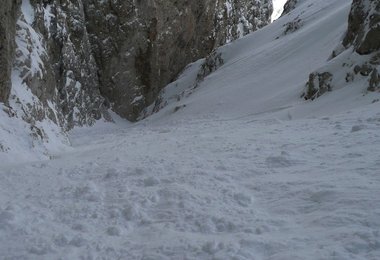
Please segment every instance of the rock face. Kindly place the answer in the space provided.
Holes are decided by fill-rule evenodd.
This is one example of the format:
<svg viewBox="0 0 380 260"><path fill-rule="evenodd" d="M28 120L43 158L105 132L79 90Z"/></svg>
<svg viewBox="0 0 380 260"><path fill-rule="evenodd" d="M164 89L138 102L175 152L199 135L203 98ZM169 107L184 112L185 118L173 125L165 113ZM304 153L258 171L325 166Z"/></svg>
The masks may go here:
<svg viewBox="0 0 380 260"><path fill-rule="evenodd" d="M343 47L348 48L353 47L356 53L365 57L365 60L355 65L352 75L358 75L358 77L363 77L367 78L369 91L375 91L380 89L380 76L378 72L380 69L380 2L377 0L354 0L349 17L348 31L343 41Z"/></svg>
<svg viewBox="0 0 380 260"><path fill-rule="evenodd" d="M341 63L341 69L346 73L345 84L350 83L356 80L363 80L367 81L367 91L376 91L380 89L380 77L379 73L380 67L380 2L377 0L354 0L350 12L348 22L348 28L345 36L341 44L331 55L330 65L322 68L317 72L312 73L309 80L306 85L306 89L304 95L305 99L313 99L341 84L341 79L334 75L333 67L337 62ZM323 88L324 90L320 91L314 85L315 75L329 75L327 82L328 88ZM343 74L338 72L337 74Z"/></svg>
<svg viewBox="0 0 380 260"><path fill-rule="evenodd" d="M100 118L110 119L107 110L111 108L120 115L130 120L136 120L144 108L154 102L160 90L174 79L188 63L208 55L214 48L243 36L269 23L272 10L272 0L234 0L160 1L156 0L140 1L110 0L21 0L17 1L4 1L0 14L0 75L3 80L0 84L0 101L7 103L15 110L19 110L25 120L30 122L48 119L69 130L76 125L90 125ZM30 96L26 99L18 98L21 96Z"/></svg>
<svg viewBox="0 0 380 260"><path fill-rule="evenodd" d="M331 91L331 86L332 74L328 72L323 72L325 73L313 73L309 75L309 80L306 87L307 89L306 95L307 99L313 99L318 97L322 95L328 91Z"/></svg>
<svg viewBox="0 0 380 260"><path fill-rule="evenodd" d="M106 1L90 0L85 2L85 8L87 20L87 26L99 70L101 92L113 109L119 114L131 120L135 120L142 110L156 99L160 90L175 78L182 69L190 62L206 56L216 47L236 39L264 26L269 22L272 9L271 1L265 0L258 1L246 0L242 1L232 0L164 1L151 0L147 1Z"/></svg>
<svg viewBox="0 0 380 260"><path fill-rule="evenodd" d="M364 55L373 53L380 50L380 2L376 0L354 0L352 6L349 18L349 24L347 33L343 41L343 45L346 47L353 45L357 53Z"/></svg>
<svg viewBox="0 0 380 260"><path fill-rule="evenodd" d="M285 3L284 8L284 10L282 14L282 16L283 16L289 13L294 9L295 9L298 2L298 0L289 0Z"/></svg>
<svg viewBox="0 0 380 260"><path fill-rule="evenodd" d="M13 68L15 75L23 79L26 88L30 90L35 97L33 104L21 101L22 109L30 119L42 120L48 118L66 129L70 129L75 125L91 125L95 120L107 115L99 89L99 83L97 75L97 67L91 49L85 24L83 6L80 1L59 1L54 1L32 0L31 2L24 0L22 4L21 13L17 23L16 38L16 56ZM18 98L16 94L12 98Z"/></svg>
<svg viewBox="0 0 380 260"><path fill-rule="evenodd" d="M0 11L0 80L0 102L7 102L9 95L11 87L11 71L14 53L15 40L15 33L17 16L20 4L20 1L14 1L1 0L0 2L1 6Z"/></svg>

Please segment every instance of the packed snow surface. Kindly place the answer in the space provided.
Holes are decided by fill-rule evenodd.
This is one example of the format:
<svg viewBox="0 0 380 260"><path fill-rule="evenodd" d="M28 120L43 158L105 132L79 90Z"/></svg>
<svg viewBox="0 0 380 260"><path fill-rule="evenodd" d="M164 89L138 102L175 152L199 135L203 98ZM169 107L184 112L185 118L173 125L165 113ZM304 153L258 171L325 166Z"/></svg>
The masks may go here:
<svg viewBox="0 0 380 260"><path fill-rule="evenodd" d="M119 121L115 124L100 123L94 127L73 130L70 137L73 148L68 152L56 153L54 160L34 161L21 160L16 164L3 161L0 166L0 259L277 259L380 259L380 94L365 92L365 82L357 82L333 91L312 102L303 101L300 96L309 73L323 65L344 34L351 1L337 0L310 0L288 15L259 31L220 49L226 64L193 89L191 84L200 62L191 65L175 83L169 86L163 97L168 103L161 111L136 124ZM284 25L299 16L304 25L297 31L284 36ZM173 98L183 92L187 94L181 98Z"/></svg>

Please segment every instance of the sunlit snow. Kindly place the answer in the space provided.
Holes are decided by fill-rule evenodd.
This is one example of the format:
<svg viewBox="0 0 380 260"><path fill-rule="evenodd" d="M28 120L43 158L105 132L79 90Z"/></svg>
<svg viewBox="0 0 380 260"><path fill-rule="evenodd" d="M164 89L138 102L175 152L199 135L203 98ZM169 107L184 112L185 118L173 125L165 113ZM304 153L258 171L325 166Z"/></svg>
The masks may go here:
<svg viewBox="0 0 380 260"><path fill-rule="evenodd" d="M288 1L286 0L273 0L273 11L271 19L272 22L280 17L283 11L285 3Z"/></svg>

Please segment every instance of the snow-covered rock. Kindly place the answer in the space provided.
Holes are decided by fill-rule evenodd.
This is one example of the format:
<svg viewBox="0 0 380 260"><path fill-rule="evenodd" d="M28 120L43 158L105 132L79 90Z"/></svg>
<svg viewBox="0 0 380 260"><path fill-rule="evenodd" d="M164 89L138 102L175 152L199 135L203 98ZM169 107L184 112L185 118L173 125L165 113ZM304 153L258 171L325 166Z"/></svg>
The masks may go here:
<svg viewBox="0 0 380 260"><path fill-rule="evenodd" d="M380 77L379 73L380 69L380 2L376 0L353 0L348 22L348 29L340 44L333 51L328 63L310 75L310 79L306 85L305 99L313 99L328 91L348 85L354 82L360 82L360 86L363 88L363 94L366 90L371 91L376 91L380 89ZM324 82L321 84L329 87L316 87L313 81L315 77L311 76L319 73L319 75L328 73L330 75L328 78L328 83Z"/></svg>

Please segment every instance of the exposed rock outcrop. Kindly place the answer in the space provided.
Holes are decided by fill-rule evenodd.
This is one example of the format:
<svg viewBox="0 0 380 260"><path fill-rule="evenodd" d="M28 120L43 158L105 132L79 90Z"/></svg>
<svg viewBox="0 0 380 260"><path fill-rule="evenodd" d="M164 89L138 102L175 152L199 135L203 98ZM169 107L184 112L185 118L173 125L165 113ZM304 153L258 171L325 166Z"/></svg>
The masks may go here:
<svg viewBox="0 0 380 260"><path fill-rule="evenodd" d="M47 119L51 120L65 129L70 129L75 125L90 125L102 116L107 116L103 104L103 99L100 94L97 73L97 67L93 57L85 26L83 7L80 1L59 1L24 0L21 7L16 26L16 49L12 72L13 85L9 102L14 108L18 108L24 119L29 122L40 121ZM24 99L25 96L32 96L28 99Z"/></svg>
<svg viewBox="0 0 380 260"><path fill-rule="evenodd" d="M73 1L69 0L61 1L51 1L51 4L38 0L36 6L37 14L40 32L43 32L47 47L48 58L47 63L53 73L55 85L56 86L58 103L63 115L63 122L69 129L76 125L91 125L94 121L102 117L109 118L104 105L104 100L99 91L98 69L91 48L87 31L83 5L82 1ZM50 19L46 20L50 15Z"/></svg>
<svg viewBox="0 0 380 260"><path fill-rule="evenodd" d="M136 120L143 109L154 102L160 90L174 79L188 63L208 55L214 48L243 36L269 23L272 10L272 0L249 0L163 1L151 0L147 1L95 0L78 1L70 0L23 0L21 11L17 11L20 4L21 1L6 1L0 13L0 31L6 38L0 40L1 70L2 78L6 79L0 86L0 101L5 102L9 100L12 70L22 88L15 90L10 99L27 115L25 117L40 120L47 118L68 130L77 125L90 125L100 118L109 118L106 110L110 108L127 119ZM17 91L31 92L33 100L18 100Z"/></svg>
<svg viewBox="0 0 380 260"><path fill-rule="evenodd" d="M343 45L346 47L353 45L356 52L362 55L370 54L380 50L380 2L376 0L354 0L353 2L351 11L349 17L349 21L348 30L346 35L343 41Z"/></svg>
<svg viewBox="0 0 380 260"><path fill-rule="evenodd" d="M349 18L349 24L347 34L343 41L343 45L347 48L352 46L357 53L361 55L367 55L368 57L365 62L362 62L357 66L361 68L361 75L367 77L368 77L368 91L375 91L380 89L380 76L378 72L380 68L380 2L376 0L354 0ZM362 73L364 69L366 72Z"/></svg>
<svg viewBox="0 0 380 260"><path fill-rule="evenodd" d="M285 3L284 8L282 15L283 16L291 12L291 11L295 9L298 2L298 0L289 0Z"/></svg>
<svg viewBox="0 0 380 260"><path fill-rule="evenodd" d="M306 87L304 97L307 99L313 99L319 96L321 92L315 92L312 87L314 78L311 76L316 74L321 75L328 73L334 77L333 74L341 75L346 73L345 80L347 84L359 79L367 81L367 91L376 91L380 89L380 76L378 71L380 70L380 2L377 0L354 0L351 9L348 20L348 28L345 36L341 44L332 54L329 63L325 68L321 68L317 73L312 73ZM329 80L329 90L338 87L343 83L333 83L341 81L337 75L335 80ZM344 73L333 71L336 63L340 63Z"/></svg>
<svg viewBox="0 0 380 260"><path fill-rule="evenodd" d="M197 73L196 84L197 84L202 81L209 75L214 72L225 63L220 52L214 51L211 54L206 57L204 62L203 63L200 67L198 74Z"/></svg>
<svg viewBox="0 0 380 260"><path fill-rule="evenodd" d="M7 1L4 0L0 2L1 6L0 11L0 80L0 102L7 102L9 95L11 87L11 72L13 60L15 44L15 39L16 23L18 16L18 12L20 5L21 0L17 0Z"/></svg>
<svg viewBox="0 0 380 260"><path fill-rule="evenodd" d="M188 63L208 55L214 48L243 36L269 23L272 10L271 1L265 0L256 1L246 0L242 1L230 0L174 1L104 1L90 0L85 2L87 26L99 70L101 94L108 100L111 107L119 114L131 120L135 120L144 108L152 103L157 97L159 91L176 77Z"/></svg>
<svg viewBox="0 0 380 260"><path fill-rule="evenodd" d="M305 95L306 99L312 99L312 100L322 95L328 91L331 91L331 83L333 75L332 74L328 72L323 72L325 73L314 73L310 74L309 79L309 81L307 82Z"/></svg>

